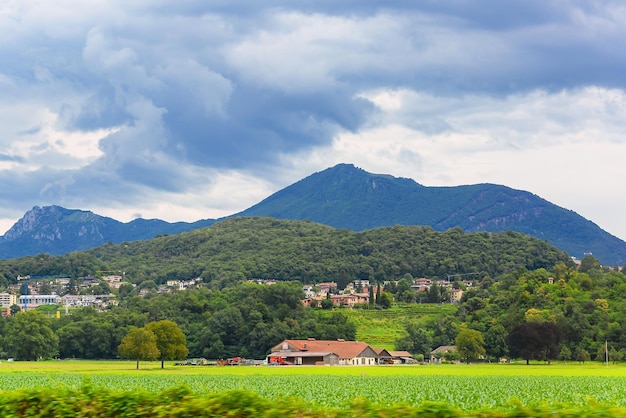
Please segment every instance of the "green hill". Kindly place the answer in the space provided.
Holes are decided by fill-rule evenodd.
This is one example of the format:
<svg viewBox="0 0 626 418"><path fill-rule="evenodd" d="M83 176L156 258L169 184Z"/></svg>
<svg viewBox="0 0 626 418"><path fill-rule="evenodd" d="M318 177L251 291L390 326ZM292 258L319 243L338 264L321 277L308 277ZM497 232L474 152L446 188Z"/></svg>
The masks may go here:
<svg viewBox="0 0 626 418"><path fill-rule="evenodd" d="M298 280L304 283L314 283L333 280L342 288L349 282L356 279L367 279L375 281L396 280L407 274L417 277L446 278L450 275L474 273L480 277L497 275L519 269L551 268L559 262L573 264L567 254L541 240L515 232L493 233L465 233L459 228L437 233L429 227L399 226L381 228L360 232L338 229L306 221L291 221L268 218L231 218L210 227L176 235L158 237L150 240L104 245L91 250L56 257L45 255L0 261L0 273L9 281L14 281L18 275L67 275L78 277L106 270L125 271L127 280L136 283L152 280L158 285L169 280L202 277L206 283L221 287L250 278L286 280Z"/></svg>
<svg viewBox="0 0 626 418"><path fill-rule="evenodd" d="M458 308L456 305L448 304L400 304L386 310L376 310L346 309L342 311L357 328L357 340L366 342L374 347L390 350L395 350L395 343L397 339L405 334L404 325L407 321L425 321L432 320L446 316L454 316Z"/></svg>

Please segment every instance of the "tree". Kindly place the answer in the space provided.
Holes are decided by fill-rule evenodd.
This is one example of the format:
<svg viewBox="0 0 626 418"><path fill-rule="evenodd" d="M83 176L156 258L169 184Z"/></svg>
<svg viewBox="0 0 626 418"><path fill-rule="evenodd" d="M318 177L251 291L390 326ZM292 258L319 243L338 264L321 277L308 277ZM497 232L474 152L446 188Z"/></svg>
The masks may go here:
<svg viewBox="0 0 626 418"><path fill-rule="evenodd" d="M334 303L329 297L322 300L320 305L322 309L327 310L331 309L334 307Z"/></svg>
<svg viewBox="0 0 626 418"><path fill-rule="evenodd" d="M587 254L581 261L578 270L582 273L586 273L594 269L599 269L601 268L601 264L593 255Z"/></svg>
<svg viewBox="0 0 626 418"><path fill-rule="evenodd" d="M410 322L405 325L405 328L407 335L398 339L395 344L397 350L406 350L413 354L421 354L428 358L432 349L432 338L427 331L414 322Z"/></svg>
<svg viewBox="0 0 626 418"><path fill-rule="evenodd" d="M543 360L549 362L557 357L562 338L562 331L557 325L551 322L524 322L514 327L507 337L507 343L512 356L525 359L528 365L530 359Z"/></svg>
<svg viewBox="0 0 626 418"><path fill-rule="evenodd" d="M462 327L456 338L455 343L457 350L461 356L461 359L465 360L469 364L471 360L476 359L485 354L485 349L484 347L485 343L482 335L479 331L466 328L467 327Z"/></svg>
<svg viewBox="0 0 626 418"><path fill-rule="evenodd" d="M566 346L563 346L560 351L558 356L559 360L561 360L564 362L566 362L572 358L572 353L570 349Z"/></svg>
<svg viewBox="0 0 626 418"><path fill-rule="evenodd" d="M392 296L387 292L382 292L378 300L378 304L381 308L386 309L390 308L392 303Z"/></svg>
<svg viewBox="0 0 626 418"><path fill-rule="evenodd" d="M494 358L498 359L507 355L507 349L506 338L507 334L505 329L501 324L497 324L490 327L484 334L485 346L486 353L490 358Z"/></svg>
<svg viewBox="0 0 626 418"><path fill-rule="evenodd" d="M578 349L576 355L576 359L580 362L584 364L585 361L589 361L590 357L589 352L584 349Z"/></svg>
<svg viewBox="0 0 626 418"><path fill-rule="evenodd" d="M169 320L164 320L156 322L148 323L145 328L150 331L153 332L156 337L156 344L160 354L161 364L161 368L164 368L164 360L173 360L186 358L188 354L188 350L186 346L186 338L184 334L177 325L177 324Z"/></svg>
<svg viewBox="0 0 626 418"><path fill-rule="evenodd" d="M430 287L427 294L427 302L430 303L440 303L441 301L441 293L439 288L436 283L433 283Z"/></svg>
<svg viewBox="0 0 626 418"><path fill-rule="evenodd" d="M50 358L57 349L58 345L58 339L51 328L50 320L41 313L34 310L18 313L12 321L7 325L5 340L5 349L9 355L19 360L35 361L41 358Z"/></svg>
<svg viewBox="0 0 626 418"><path fill-rule="evenodd" d="M321 308L326 310L331 309L334 307L334 304L331 298L330 292L326 292L326 297L321 301L320 306Z"/></svg>
<svg viewBox="0 0 626 418"><path fill-rule="evenodd" d="M160 353L157 344L157 340L155 334L151 331L145 328L132 328L128 334L123 338L118 348L119 357L136 360L136 368L139 369L139 360L154 360L160 357Z"/></svg>

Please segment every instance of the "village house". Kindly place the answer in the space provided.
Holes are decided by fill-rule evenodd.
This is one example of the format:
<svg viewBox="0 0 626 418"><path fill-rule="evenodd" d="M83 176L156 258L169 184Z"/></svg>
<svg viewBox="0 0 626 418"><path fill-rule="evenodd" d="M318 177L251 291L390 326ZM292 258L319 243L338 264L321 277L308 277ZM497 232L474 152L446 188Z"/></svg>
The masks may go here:
<svg viewBox="0 0 626 418"><path fill-rule="evenodd" d="M17 304L17 296L14 294L3 292L4 293L0 293L0 306L3 307L10 307Z"/></svg>
<svg viewBox="0 0 626 418"><path fill-rule="evenodd" d="M330 295L324 296L319 295L317 296L307 297L301 301L305 306L309 307L316 304L320 306L321 302L328 297L333 303L333 306L339 307L343 307L354 308L355 305L360 304L369 304L369 294L359 294L353 293L351 294Z"/></svg>
<svg viewBox="0 0 626 418"><path fill-rule="evenodd" d="M345 293L366 293L369 291L370 285L370 281L368 280L355 280L347 284L345 289Z"/></svg>
<svg viewBox="0 0 626 418"><path fill-rule="evenodd" d="M367 344L363 342L339 340L317 340L312 338L307 340L285 340L271 349L271 353L267 358L279 358L292 364L299 365L374 365L378 364L378 356L374 349Z"/></svg>
<svg viewBox="0 0 626 418"><path fill-rule="evenodd" d="M103 280L108 284L110 288L115 289L119 289L122 284L126 284L128 283L123 281L123 277L118 275L112 275L108 276L103 276L102 279Z"/></svg>
<svg viewBox="0 0 626 418"><path fill-rule="evenodd" d="M313 285L304 285L303 288L303 290L305 294L305 298L312 298L316 296L316 293Z"/></svg>
<svg viewBox="0 0 626 418"><path fill-rule="evenodd" d="M167 287L172 288L176 290L183 290L187 288L193 287L202 282L202 278L194 278L196 279L186 280L168 280L166 283Z"/></svg>
<svg viewBox="0 0 626 418"><path fill-rule="evenodd" d="M429 290L431 285L432 285L432 280L425 278L419 278L414 280L414 284L410 286L412 287L411 288L418 291L422 291Z"/></svg>
<svg viewBox="0 0 626 418"><path fill-rule="evenodd" d="M24 308L27 310L33 309L40 306L47 305L60 305L62 300L60 295L30 295L24 295L20 296L18 302L19 306Z"/></svg>
<svg viewBox="0 0 626 418"><path fill-rule="evenodd" d="M462 289L456 289L452 288L454 289L450 289L450 302L453 303L458 303L460 302L464 292L463 291Z"/></svg>
<svg viewBox="0 0 626 418"><path fill-rule="evenodd" d="M330 298L335 306L344 306L352 308L357 304L369 304L369 294L362 294L352 293L354 294L332 295L331 294Z"/></svg>
<svg viewBox="0 0 626 418"><path fill-rule="evenodd" d="M441 363L443 359L445 362L446 358L446 353L451 352L455 352L457 351L456 346L441 346L431 351L430 360L431 363Z"/></svg>
<svg viewBox="0 0 626 418"><path fill-rule="evenodd" d="M317 295L322 295L322 296L328 293L335 293L337 290L337 283L335 282L324 282L316 285L319 290Z"/></svg>

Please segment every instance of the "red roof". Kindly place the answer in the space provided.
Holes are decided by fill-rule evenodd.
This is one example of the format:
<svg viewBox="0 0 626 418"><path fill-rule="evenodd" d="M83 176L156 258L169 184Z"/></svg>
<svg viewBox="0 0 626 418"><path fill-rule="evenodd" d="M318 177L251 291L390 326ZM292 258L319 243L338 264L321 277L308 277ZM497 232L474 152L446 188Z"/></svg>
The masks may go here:
<svg viewBox="0 0 626 418"><path fill-rule="evenodd" d="M349 359L357 357L368 348L372 349L369 345L363 342L334 340L286 340L271 349L274 351L284 351L285 345L286 343L289 351L329 352L336 353L341 359Z"/></svg>

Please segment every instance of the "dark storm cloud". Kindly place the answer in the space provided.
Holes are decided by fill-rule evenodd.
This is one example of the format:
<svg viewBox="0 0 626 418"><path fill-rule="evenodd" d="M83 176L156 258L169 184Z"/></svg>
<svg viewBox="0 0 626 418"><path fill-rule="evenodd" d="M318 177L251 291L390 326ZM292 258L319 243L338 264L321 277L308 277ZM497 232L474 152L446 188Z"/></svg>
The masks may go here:
<svg viewBox="0 0 626 418"><path fill-rule="evenodd" d="M626 31L618 2L462 0L442 1L271 1L232 0L175 2L160 0L149 2L103 2L95 8L78 2L56 6L42 1L0 22L0 55L0 109L25 108L16 112L21 121L9 132L22 137L36 137L28 148L34 155L15 150L13 140L0 140L0 163L31 165L28 177L0 170L4 188L0 195L2 205L23 194L29 205L42 198L59 202L66 200L142 199L150 190L185 191L209 180L214 171L233 169L260 173L289 156L331 144L340 132L357 132L376 123L379 109L363 97L364 92L399 89L424 92L434 97L478 95L503 97L533 90L555 91L589 85L626 88L626 54L622 46ZM64 133L106 131L97 146L102 155L90 154L80 163L78 154L67 158L46 148L72 149L72 143L56 136L45 123ZM452 128L440 115L424 110L420 115L405 114L397 122L425 132L441 132Z"/></svg>
<svg viewBox="0 0 626 418"><path fill-rule="evenodd" d="M182 103L178 106L171 106L163 119L172 136L171 146L181 142L185 146L180 155L197 165L244 168L267 164L277 158L278 153L289 153L327 143L339 129L357 130L373 110L370 102L339 92L327 92L286 95L263 89L247 87L235 90L225 110L227 117L214 116L208 117L200 107L186 106Z"/></svg>

